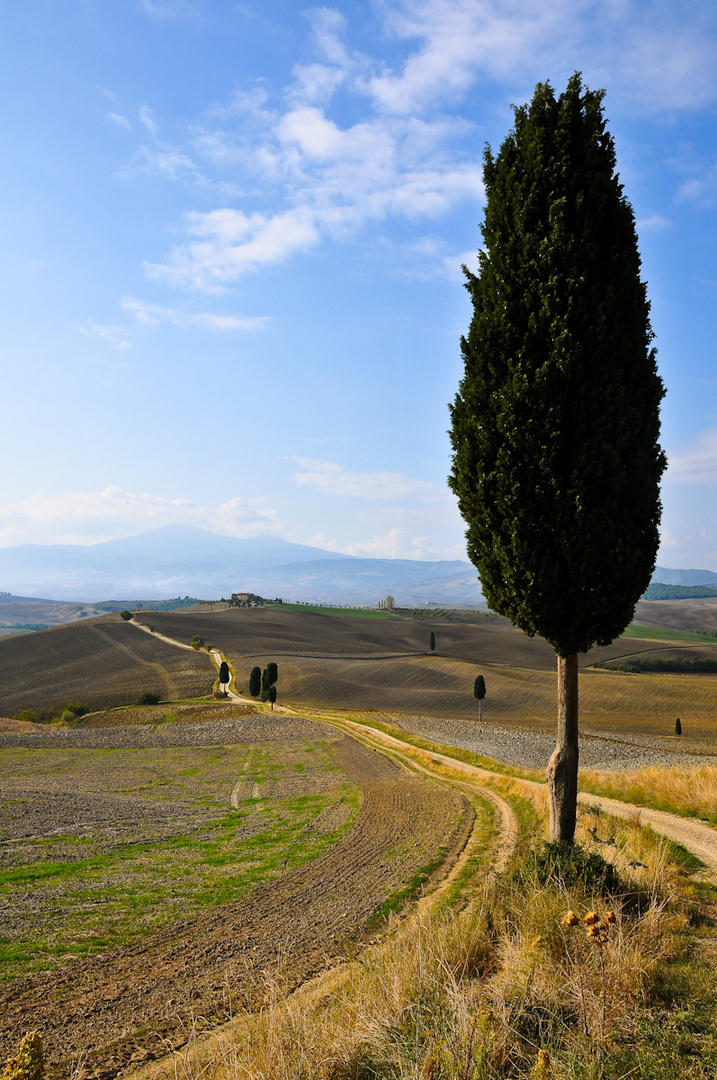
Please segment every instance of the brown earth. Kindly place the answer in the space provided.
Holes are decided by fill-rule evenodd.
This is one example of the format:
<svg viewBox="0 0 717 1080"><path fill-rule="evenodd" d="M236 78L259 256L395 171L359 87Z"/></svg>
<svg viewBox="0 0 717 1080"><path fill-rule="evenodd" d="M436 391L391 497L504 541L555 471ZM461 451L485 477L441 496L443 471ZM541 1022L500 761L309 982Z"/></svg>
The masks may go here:
<svg viewBox="0 0 717 1080"><path fill-rule="evenodd" d="M387 709L434 715L467 716L476 712L471 690L476 674L495 668L513 672L510 692L488 693L501 718L530 723L533 717L553 717L554 705L547 706L540 680L554 675L555 656L545 641L530 638L501 621L461 624L395 618L373 619L267 608L137 613L136 620L186 644L196 633L218 647L237 667L237 692L247 691L250 668L274 660L281 665L279 698L297 705ZM116 614L0 642L0 713L10 717L24 708L38 709L72 700L87 701L94 709L132 703L144 689L157 693L165 700L209 694L215 674L207 652L177 648L126 623ZM626 637L605 648L591 650L581 661L583 665L669 646ZM436 635L436 655L428 655L430 631Z"/></svg>
<svg viewBox="0 0 717 1080"><path fill-rule="evenodd" d="M640 625L682 630L696 629L717 632L717 598L711 597L689 600L639 601L636 609L634 621Z"/></svg>
<svg viewBox="0 0 717 1080"><path fill-rule="evenodd" d="M373 619L312 612L268 608L231 609L210 613L183 611L137 613L134 620L155 626L159 632L186 644L195 633L219 647L226 655L245 663L237 672L237 684L248 678L250 667L283 656L299 659L386 660L414 658L423 660L441 658L485 665L498 665L537 671L556 671L556 663L553 649L541 637L530 638L503 620L466 624L396 618ZM597 662L657 648L654 641L632 638L621 638L603 648L595 648L580 656L580 667L588 667ZM436 657L428 657L430 632L435 632Z"/></svg>
<svg viewBox="0 0 717 1080"><path fill-rule="evenodd" d="M131 703L144 691L156 692L162 698L184 698L210 694L216 671L207 653L178 649L147 634L142 634L114 614L95 619L10 638L0 641L0 714L11 716L25 708L36 710L61 705L69 700L86 702L94 709Z"/></svg>
<svg viewBox="0 0 717 1080"><path fill-rule="evenodd" d="M286 989L302 982L360 938L365 922L390 893L400 888L445 845L454 858L466 838L473 812L464 798L442 785L407 774L387 759L348 737L333 744L335 759L345 774L363 790L363 803L355 823L339 843L314 860L253 891L248 897L219 906L191 921L158 932L139 945L92 958L73 961L57 973L31 976L14 981L0 989L0 1057L8 1057L29 1027L43 1032L51 1076L68 1076L79 1068L79 1075L111 1078L130 1064L160 1056L170 1046L183 1045L192 1030L223 1022L237 1006L260 1004L267 991L267 971L280 971Z"/></svg>

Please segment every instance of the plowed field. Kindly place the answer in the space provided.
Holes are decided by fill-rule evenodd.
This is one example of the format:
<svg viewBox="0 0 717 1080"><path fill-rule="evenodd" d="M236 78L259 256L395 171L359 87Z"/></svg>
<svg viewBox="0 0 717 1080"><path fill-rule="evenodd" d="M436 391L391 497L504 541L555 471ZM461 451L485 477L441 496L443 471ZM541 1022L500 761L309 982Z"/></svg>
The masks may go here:
<svg viewBox="0 0 717 1080"><path fill-rule="evenodd" d="M75 700L85 702L95 709L131 703L144 691L156 692L163 699L201 696L211 692L215 672L211 660L206 653L178 649L132 627L114 614L86 622L68 625L0 641L0 716L10 716L26 708L37 710Z"/></svg>
<svg viewBox="0 0 717 1080"><path fill-rule="evenodd" d="M0 1059L7 1057L28 1026L42 1031L53 1075L66 1076L83 1061L80 1073L108 1079L130 1063L161 1055L168 1045L182 1045L193 1024L211 1025L227 1017L236 1005L259 1004L266 992L265 971L280 971L288 988L320 969L360 935L366 920L391 893L402 887L443 848L458 851L472 812L461 796L443 786L409 775L381 755L346 737L331 743L333 757L343 776L362 790L362 803L357 819L339 841L316 858L257 888L242 898L226 902L191 919L165 927L138 944L92 957L72 960L56 972L37 974L14 980L0 989Z"/></svg>

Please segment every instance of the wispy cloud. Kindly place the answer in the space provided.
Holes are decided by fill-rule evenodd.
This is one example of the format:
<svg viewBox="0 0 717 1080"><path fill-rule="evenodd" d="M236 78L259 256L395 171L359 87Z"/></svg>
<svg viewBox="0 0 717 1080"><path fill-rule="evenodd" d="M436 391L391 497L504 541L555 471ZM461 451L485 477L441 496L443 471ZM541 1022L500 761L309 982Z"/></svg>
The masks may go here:
<svg viewBox="0 0 717 1080"><path fill-rule="evenodd" d="M138 7L139 12L157 21L174 20L180 20L195 17L199 14L197 5L189 0L140 0Z"/></svg>
<svg viewBox="0 0 717 1080"><path fill-rule="evenodd" d="M713 206L717 200L717 164L701 169L681 184L677 194L678 200L682 202L691 202L703 207Z"/></svg>
<svg viewBox="0 0 717 1080"><path fill-rule="evenodd" d="M268 217L258 214L246 215L236 210L217 210L207 213L192 212L186 215L189 233L199 238L173 250L166 264L145 263L144 267L149 277L171 285L195 287L207 293L223 291L227 283L235 280L243 274L264 265L282 261L294 252L307 249L318 243L319 235L311 214L303 210L291 210Z"/></svg>
<svg viewBox="0 0 717 1080"><path fill-rule="evenodd" d="M52 497L39 493L19 502L0 504L0 547L28 543L60 543L91 544L115 537L134 535L166 524L190 524L230 536L247 537L268 533L275 534L282 531L282 524L276 512L267 506L263 500L235 497L216 507L208 507L184 498L170 499L154 495L129 492L114 485L100 491L88 492L66 492Z"/></svg>
<svg viewBox="0 0 717 1080"><path fill-rule="evenodd" d="M182 240L163 259L145 262L147 275L168 285L210 292L226 289L242 276L314 249L326 241L347 239L376 222L439 222L464 202L478 202L482 196L482 175L476 149L481 137L467 122L456 117L456 107L487 78L512 87L525 82L525 94L551 71L559 78L582 66L591 85L610 85L635 109L668 115L717 100L717 69L710 52L717 19L713 6L682 8L655 0L622 0L603 5L597 20L593 0L511 0L385 0L376 8L385 39L399 46L403 59L393 66L350 46L351 27L342 14L325 6L308 11L312 40L305 63L296 64L278 106L272 106L265 86L236 94L226 106L214 106L199 123L188 126L181 146L159 140L157 122L146 106L139 116L154 140L138 149L133 167L211 191L223 185L224 197L238 201L234 208L184 215ZM683 185L684 198L710 199L715 182L709 173ZM354 121L339 121L338 94L353 102ZM436 274L446 273L445 251L432 260ZM665 227L657 218L643 222L644 229Z"/></svg>
<svg viewBox="0 0 717 1080"><path fill-rule="evenodd" d="M446 500L447 492L432 483L416 479L404 474L385 471L359 473L350 471L335 463L303 458L291 458L304 470L294 474L293 479L299 485L312 487L329 496L370 500L403 502L401 501L438 502Z"/></svg>
<svg viewBox="0 0 717 1080"><path fill-rule="evenodd" d="M128 119L124 116L120 114L111 111L108 115L111 120L118 125L126 129L131 129L131 124Z"/></svg>
<svg viewBox="0 0 717 1080"><path fill-rule="evenodd" d="M597 74L603 82L620 89L637 107L652 112L677 110L708 104L717 94L717 79L711 45L715 21L714 10L705 6L690 9L653 0L630 0L602 5L598 19L592 0L551 0L537 5L531 0L431 0L399 0L385 5L387 27L395 36L416 44L399 68L382 70L365 81L366 89L383 109L405 115L444 99L456 100L482 76L505 81L523 72L541 72L578 68Z"/></svg>
<svg viewBox="0 0 717 1080"><path fill-rule="evenodd" d="M125 297L121 304L122 309L130 314L143 326L153 327L164 321L179 327L185 327L193 325L215 330L257 330L265 328L272 320L268 317L242 317L205 312L197 313L186 313L174 308L149 303L130 297Z"/></svg>
<svg viewBox="0 0 717 1080"><path fill-rule="evenodd" d="M131 344L127 339L127 333L126 329L116 326L98 324L94 320L89 319L86 327L78 327L79 332L85 335L92 336L96 336L106 341L115 348L122 350L126 350L132 348Z"/></svg>
<svg viewBox="0 0 717 1080"><path fill-rule="evenodd" d="M677 480L684 484L705 485L717 485L717 429L701 433L693 444L670 456L668 469L665 477L666 481Z"/></svg>

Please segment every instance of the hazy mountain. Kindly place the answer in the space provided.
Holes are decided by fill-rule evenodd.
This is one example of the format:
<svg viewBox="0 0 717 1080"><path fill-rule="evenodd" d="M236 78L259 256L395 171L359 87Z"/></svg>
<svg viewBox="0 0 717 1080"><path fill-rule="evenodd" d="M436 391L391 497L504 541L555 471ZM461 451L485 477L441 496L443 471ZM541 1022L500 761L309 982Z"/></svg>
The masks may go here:
<svg viewBox="0 0 717 1080"><path fill-rule="evenodd" d="M218 535L192 526L166 526L138 536L90 545L29 545L0 549L0 589L23 595L45 595L60 600L93 600L150 596L159 599L188 594L209 599L243 590L294 600L319 600L335 603L373 603L391 593L399 604L475 604L482 599L474 568L466 561L417 562L412 560L360 559L268 536L244 540Z"/></svg>
<svg viewBox="0 0 717 1080"><path fill-rule="evenodd" d="M50 596L59 601L81 601L148 598L160 599L188 595L210 599L246 590L270 597L334 603L375 603L390 592L401 605L476 605L482 598L476 572L468 561L424 561L389 559L356 558L269 536L241 539L218 535L192 526L165 526L141 535L90 545L29 545L0 549L0 589L25 597ZM677 570L657 567L652 580L672 585L716 585L717 573L703 570Z"/></svg>
<svg viewBox="0 0 717 1080"><path fill-rule="evenodd" d="M673 585L696 586L702 585L717 587L717 573L708 570L686 569L672 569L657 566L652 577L652 582Z"/></svg>

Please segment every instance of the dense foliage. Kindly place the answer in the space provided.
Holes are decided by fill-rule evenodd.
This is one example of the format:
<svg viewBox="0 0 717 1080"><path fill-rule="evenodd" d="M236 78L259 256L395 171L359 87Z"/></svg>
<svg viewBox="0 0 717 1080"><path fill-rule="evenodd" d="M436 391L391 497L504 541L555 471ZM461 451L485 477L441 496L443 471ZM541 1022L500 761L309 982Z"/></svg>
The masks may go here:
<svg viewBox="0 0 717 1080"><path fill-rule="evenodd" d="M650 583L642 599L653 600L686 599L708 598L717 596L717 588L711 588L707 586L687 586L666 584L658 582Z"/></svg>
<svg viewBox="0 0 717 1080"><path fill-rule="evenodd" d="M541 634L563 658L613 640L631 620L635 604L649 584L657 549L660 514L659 481L666 462L658 443L662 384L656 369L645 284L641 280L633 213L616 174L614 146L602 113L602 92L590 92L576 73L558 98L549 84L538 85L531 105L515 108L515 124L496 157L485 151L484 176L487 198L478 276L466 271L474 313L467 338L461 342L466 371L452 409L453 468L449 481L467 523L468 554L477 567L488 604L530 635Z"/></svg>

